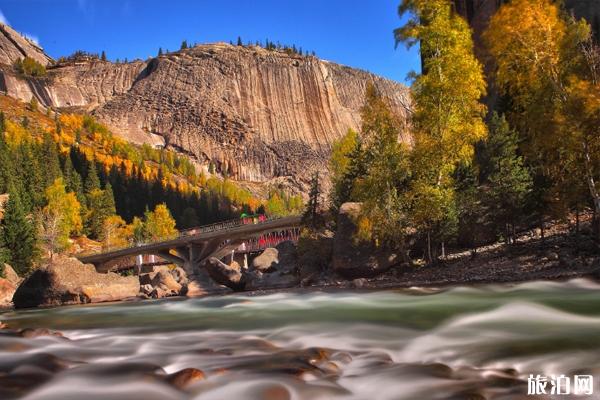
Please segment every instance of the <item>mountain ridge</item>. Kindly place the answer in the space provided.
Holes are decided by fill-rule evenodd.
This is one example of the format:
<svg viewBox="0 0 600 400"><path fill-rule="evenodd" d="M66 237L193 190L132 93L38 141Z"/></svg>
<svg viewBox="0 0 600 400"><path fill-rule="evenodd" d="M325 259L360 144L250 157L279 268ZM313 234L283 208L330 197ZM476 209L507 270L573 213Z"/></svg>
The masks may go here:
<svg viewBox="0 0 600 400"><path fill-rule="evenodd" d="M27 102L34 96L42 106L58 110L75 109L90 113L111 128L113 133L133 142L163 146L185 153L207 170L211 168L235 180L261 184L287 186L298 192L306 192L312 171L326 172L331 144L349 129L359 129L361 109L367 84L372 83L388 98L402 119L406 120L411 106L408 88L403 85L368 72L309 56L303 56L255 46L235 46L223 43L202 45L163 55L144 61L138 60L127 63L114 63L95 59L54 63L49 58L46 77L29 78L16 75L9 62L0 67L0 88L10 96ZM0 37L0 48L11 45ZM403 140L409 140L406 131Z"/></svg>

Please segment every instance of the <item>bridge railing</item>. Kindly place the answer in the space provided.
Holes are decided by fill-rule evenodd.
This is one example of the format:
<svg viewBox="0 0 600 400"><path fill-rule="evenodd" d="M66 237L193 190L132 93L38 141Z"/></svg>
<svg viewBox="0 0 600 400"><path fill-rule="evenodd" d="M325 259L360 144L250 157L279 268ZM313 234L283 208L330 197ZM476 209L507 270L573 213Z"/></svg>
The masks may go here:
<svg viewBox="0 0 600 400"><path fill-rule="evenodd" d="M98 251L93 250L77 254L78 257L81 257L111 253L116 251L145 246L166 241L179 239L200 234L216 232L234 228L240 226L256 224L261 224L281 219L283 217L269 217L262 215L258 217L247 217L224 221L183 230L172 236L154 239L136 243L129 243L128 245L108 247L104 247Z"/></svg>

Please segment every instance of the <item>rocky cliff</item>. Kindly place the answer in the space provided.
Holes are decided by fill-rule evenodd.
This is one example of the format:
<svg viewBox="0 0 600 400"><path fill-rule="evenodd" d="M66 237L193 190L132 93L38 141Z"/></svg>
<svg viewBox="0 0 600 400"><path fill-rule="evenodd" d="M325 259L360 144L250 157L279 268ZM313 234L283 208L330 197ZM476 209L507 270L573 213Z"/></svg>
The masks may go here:
<svg viewBox="0 0 600 400"><path fill-rule="evenodd" d="M367 72L324 61L312 56L299 56L253 46L245 47L222 44L210 44L164 55L150 60L116 64L95 59L51 65L45 78L25 79L14 74L8 64L0 69L0 88L11 96L27 101L36 96L41 105L59 109L78 108L92 113L111 128L114 133L134 142L165 146L185 153L203 165L214 164L217 170L240 181L282 183L300 190L305 189L313 171L324 171L332 142L351 128L358 130L365 89L370 81L388 98L401 116L405 117L410 105L408 90L401 84L381 78Z"/></svg>
<svg viewBox="0 0 600 400"><path fill-rule="evenodd" d="M44 66L49 64L52 60L52 59L46 55L41 47L33 41L26 38L7 25L0 23L0 63L11 65L15 61L27 57L32 58Z"/></svg>

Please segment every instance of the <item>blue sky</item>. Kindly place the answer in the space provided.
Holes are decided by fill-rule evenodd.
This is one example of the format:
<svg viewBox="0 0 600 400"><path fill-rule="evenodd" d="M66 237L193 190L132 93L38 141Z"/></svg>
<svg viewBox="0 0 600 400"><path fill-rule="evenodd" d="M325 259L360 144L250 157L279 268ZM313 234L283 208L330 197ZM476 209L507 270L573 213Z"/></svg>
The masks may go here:
<svg viewBox="0 0 600 400"><path fill-rule="evenodd" d="M156 55L158 48L177 50L184 38L190 43L200 43L235 40L240 35L244 42L269 39L315 51L322 58L369 71L402 82L410 71L420 67L417 49L406 50L401 44L396 50L392 30L403 23L397 15L398 0L229 0L0 0L0 16L17 30L38 40L47 53L55 58L81 50L98 53L105 50L109 60L143 58Z"/></svg>

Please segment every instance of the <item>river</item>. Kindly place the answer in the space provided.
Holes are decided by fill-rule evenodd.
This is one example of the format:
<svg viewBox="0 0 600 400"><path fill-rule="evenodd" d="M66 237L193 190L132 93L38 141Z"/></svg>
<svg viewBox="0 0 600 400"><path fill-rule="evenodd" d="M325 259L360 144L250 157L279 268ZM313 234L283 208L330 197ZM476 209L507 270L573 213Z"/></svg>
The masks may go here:
<svg viewBox="0 0 600 400"><path fill-rule="evenodd" d="M515 285L494 285L482 287L459 287L438 291L414 289L365 292L338 291L277 293L258 296L235 295L196 299L178 299L5 312L0 319L13 328L40 327L59 330L65 337L43 336L28 339L1 330L0 337L0 398L76 400L254 399L423 399L527 399L528 375L593 375L596 395L600 392L600 286L584 279L567 282L537 282ZM173 385L172 375L189 367L204 372L186 385ZM568 395L534 397L542 399L575 398Z"/></svg>

